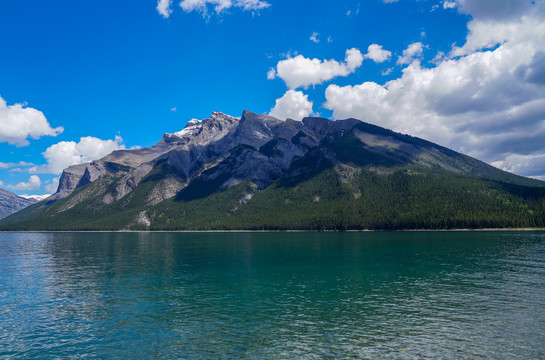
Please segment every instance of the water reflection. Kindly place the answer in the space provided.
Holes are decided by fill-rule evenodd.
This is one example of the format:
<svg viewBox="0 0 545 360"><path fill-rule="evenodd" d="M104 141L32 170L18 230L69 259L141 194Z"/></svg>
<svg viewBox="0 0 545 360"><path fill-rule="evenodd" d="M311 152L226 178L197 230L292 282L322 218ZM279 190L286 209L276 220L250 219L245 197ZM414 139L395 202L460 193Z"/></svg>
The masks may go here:
<svg viewBox="0 0 545 360"><path fill-rule="evenodd" d="M478 233L461 233L48 233L0 233L0 356L35 357L81 357L252 358L335 358L420 357L458 358L461 352L469 357L516 358L544 358L545 323L545 233Z"/></svg>

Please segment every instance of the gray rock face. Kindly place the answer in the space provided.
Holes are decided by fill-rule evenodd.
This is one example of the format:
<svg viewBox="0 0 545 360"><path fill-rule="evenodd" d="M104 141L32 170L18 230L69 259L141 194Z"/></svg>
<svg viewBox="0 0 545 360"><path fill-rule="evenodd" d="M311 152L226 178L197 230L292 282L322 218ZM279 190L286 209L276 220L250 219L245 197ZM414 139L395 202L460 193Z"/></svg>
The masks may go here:
<svg viewBox="0 0 545 360"><path fill-rule="evenodd" d="M8 216L37 202L35 199L26 199L18 196L8 191L0 189L0 219L4 218Z"/></svg>
<svg viewBox="0 0 545 360"><path fill-rule="evenodd" d="M121 199L133 191L144 177L152 171L157 164L165 161L175 171L158 188L153 190L148 201L153 204L173 196L198 178L197 183L212 189L217 187L226 188L246 179L252 182L260 189L266 187L287 170L294 160L301 157L310 149L318 145L325 139L349 131L359 121L355 120L338 121L334 122L323 118L305 118L301 122L290 119L283 121L267 115L257 114L244 110L240 119L220 112L213 112L209 118L201 120L193 119L180 131L164 135L160 142L150 148L115 151L101 159L84 164L72 166L64 171L60 179L58 191L47 200L53 201L66 197L79 188L107 175L115 178L114 191L102 193L103 203L108 204ZM71 207L84 200L86 196L80 195L77 202L74 198L65 207ZM219 176L223 180L219 184Z"/></svg>
<svg viewBox="0 0 545 360"><path fill-rule="evenodd" d="M331 121L327 119L310 117L297 121L290 119L282 121L266 115L255 114L245 110L240 119L214 111L208 119L189 121L181 131L165 134L157 144L149 148L117 151L89 163L72 166L63 172L57 193L27 211L32 215L41 209L41 221L47 222L56 218L61 225L87 217L89 228L140 229L152 228L155 221L163 221L168 226L183 227L186 215L185 207L199 210L222 205L215 200L222 198L220 192L244 181L244 185L228 191L227 196L234 201L229 207L229 216L243 210L242 205L247 203L262 206L263 196L273 202L288 188L295 190L308 180L312 186L336 186L340 184L357 199L366 195L358 183L363 172L373 172L379 175L389 174L402 169L408 174L435 174L436 170L480 176L484 179L505 181L523 185L530 181L503 172L477 160L432 143L354 119ZM308 200L320 204L329 200L317 193L309 195ZM312 179L322 174L331 181L312 183ZM27 210L13 217L25 218Z"/></svg>
<svg viewBox="0 0 545 360"><path fill-rule="evenodd" d="M56 193L47 199L49 201L53 201L68 196L76 189L98 179L106 170L102 162L94 162L71 166L64 170L59 180L59 185Z"/></svg>
<svg viewBox="0 0 545 360"><path fill-rule="evenodd" d="M178 194L182 197L191 198L227 188L243 181L251 181L258 191L268 186L285 173L295 161L311 154L311 150L348 134L359 141L366 151L392 162L415 163L431 167L446 163L443 149L414 141L409 137L353 119L331 121L325 118L307 117L300 121L289 119L282 121L270 116L257 114L245 110L239 118L214 111L209 118L201 120L193 119L180 131L164 135L158 143L150 148L115 151L101 159L84 164L72 166L64 171L60 179L58 191L47 200L51 201L66 197L82 186L103 179L95 190L82 192L68 201L62 208L68 209L92 196L101 198L104 206L125 198L134 191L149 174L160 172L160 176L146 195L146 204L156 204ZM323 148L320 157L335 164L339 162ZM452 171L466 171L453 162ZM346 166L338 171L346 175Z"/></svg>

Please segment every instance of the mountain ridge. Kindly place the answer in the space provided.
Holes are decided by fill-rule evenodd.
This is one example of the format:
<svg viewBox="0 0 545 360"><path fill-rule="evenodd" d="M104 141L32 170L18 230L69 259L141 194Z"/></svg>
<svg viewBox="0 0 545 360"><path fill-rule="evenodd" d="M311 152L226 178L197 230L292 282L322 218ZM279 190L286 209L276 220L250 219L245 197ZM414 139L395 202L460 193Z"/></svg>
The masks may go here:
<svg viewBox="0 0 545 360"><path fill-rule="evenodd" d="M285 121L244 110L240 119L217 111L204 120L191 119L181 131L165 134L157 144L149 148L116 151L100 159L65 169L60 179L58 191L47 199L0 222L2 229L34 228L85 229L243 229L246 223L250 229L331 229L398 228L403 224L419 228L429 227L431 222L419 215L403 221L406 214L423 214L422 206L435 207L433 201L425 202L426 194L422 190L437 194L436 201L449 197L467 214L462 217L475 228L496 222L507 225L540 225L544 222L545 182L520 177L495 168L478 160L425 140L399 133L355 119L333 121L317 117L307 117L298 122L289 118ZM393 209L403 209L405 205L395 201L407 198L415 204L403 214L392 213L391 220L372 220L376 216L367 212L370 200L378 209L388 202ZM296 226L286 219L285 225L254 214L269 214L274 217L284 210L291 212L292 217L306 219ZM440 227L455 225L456 216L444 209L427 216L445 218ZM304 198L289 191L307 186L317 193ZM312 215L315 209L329 202L322 215ZM438 179L460 190L452 194ZM354 207L354 215L343 210L343 205ZM480 199L485 209L473 202L472 197ZM203 211L201 218L193 218L192 212ZM383 208L384 214L391 213L392 209ZM338 201L328 195L337 193ZM284 202L275 201L284 195ZM375 197L380 193L384 194L382 199Z"/></svg>
<svg viewBox="0 0 545 360"><path fill-rule="evenodd" d="M37 200L31 197L27 198L22 197L15 194L6 190L0 189L0 220L8 216L37 202Z"/></svg>

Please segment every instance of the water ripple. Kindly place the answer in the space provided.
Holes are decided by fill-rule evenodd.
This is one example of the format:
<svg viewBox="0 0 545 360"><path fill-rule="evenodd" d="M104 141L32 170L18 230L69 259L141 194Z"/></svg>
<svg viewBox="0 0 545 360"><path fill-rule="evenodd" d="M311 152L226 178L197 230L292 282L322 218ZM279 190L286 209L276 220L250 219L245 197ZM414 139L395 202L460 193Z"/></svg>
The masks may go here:
<svg viewBox="0 0 545 360"><path fill-rule="evenodd" d="M445 233L235 234L62 233L56 234L26 233L0 234L0 358L168 358L176 359L217 358L332 359L345 358L382 359L545 358L545 232L478 232L474 233Z"/></svg>

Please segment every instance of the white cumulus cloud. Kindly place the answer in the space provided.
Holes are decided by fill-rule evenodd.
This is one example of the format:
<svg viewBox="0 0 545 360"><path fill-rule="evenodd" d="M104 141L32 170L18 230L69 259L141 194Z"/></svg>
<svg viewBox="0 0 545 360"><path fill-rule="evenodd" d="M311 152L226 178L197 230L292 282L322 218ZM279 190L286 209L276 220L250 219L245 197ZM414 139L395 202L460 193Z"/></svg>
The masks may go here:
<svg viewBox="0 0 545 360"><path fill-rule="evenodd" d="M403 70L401 77L382 84L371 82L350 86L330 85L326 90L326 108L331 109L336 119L353 117L405 133L425 138L476 157L500 167L527 176L544 176L545 138L545 2L540 1L524 13L507 18L504 9L493 17L487 15L482 18L477 15L484 10L482 6L468 0L463 3L467 10L471 6L478 6L478 11L468 25L469 31L465 44L458 48L454 48L450 57L437 59L437 65L432 68L422 67L417 60ZM496 7L504 3L508 10L514 2L498 1ZM403 54L411 58L421 50ZM486 2L492 7L492 2Z"/></svg>
<svg viewBox="0 0 545 360"><path fill-rule="evenodd" d="M59 174L66 168L70 166L87 162L99 159L107 155L116 150L125 149L125 145L123 144L123 140L120 136L116 136L114 140L104 140L94 137L89 136L80 138L80 142L70 141L62 141L47 148L43 155L48 164L29 169L30 172L38 173Z"/></svg>
<svg viewBox="0 0 545 360"><path fill-rule="evenodd" d="M460 12L471 15L473 18L481 20L503 20L515 17L519 17L531 11L534 3L538 3L542 0L533 1L535 0L456 0L451 2L455 2Z"/></svg>
<svg viewBox="0 0 545 360"><path fill-rule="evenodd" d="M290 89L295 89L301 87L306 88L311 85L316 85L332 79L339 76L347 76L360 67L363 61L363 55L357 48L347 49L344 62L339 62L335 60L323 60L306 58L301 55L278 62L276 69L276 76L282 79Z"/></svg>
<svg viewBox="0 0 545 360"><path fill-rule="evenodd" d="M319 41L318 37L319 33L315 32L314 31L310 37L310 40L315 43L319 43Z"/></svg>
<svg viewBox="0 0 545 360"><path fill-rule="evenodd" d="M56 193L58 188L59 182L60 177L54 177L50 182L46 182L46 184L44 187L46 192L50 194L55 193Z"/></svg>
<svg viewBox="0 0 545 360"><path fill-rule="evenodd" d="M493 48L499 44L504 44L508 42L512 45L517 44L535 44L545 38L545 7L542 0L531 11L519 17L513 17L501 20L494 20L487 17L483 20L478 18L469 22L468 27L469 32L465 44L461 47L453 47L450 56L462 56L470 54L480 50Z"/></svg>
<svg viewBox="0 0 545 360"><path fill-rule="evenodd" d="M29 182L20 182L16 185L4 184L0 182L0 184L11 190L34 190L39 189L41 185L41 181L39 177L36 175L31 175L28 181Z"/></svg>
<svg viewBox="0 0 545 360"><path fill-rule="evenodd" d="M264 1L256 0L236 0L238 1L234 1L234 6L241 8L246 11L254 11L259 10L270 7L271 6L268 2Z"/></svg>
<svg viewBox="0 0 545 360"><path fill-rule="evenodd" d="M291 90L286 92L281 98L277 99L275 105L268 114L279 119L284 120L290 118L299 121L313 113L313 102L308 100L308 95L306 95L301 91Z"/></svg>
<svg viewBox="0 0 545 360"><path fill-rule="evenodd" d="M373 44L368 47L368 53L363 56L367 59L370 59L377 63L381 63L389 60L391 56L391 52L387 50L384 50L382 46L377 44Z"/></svg>
<svg viewBox="0 0 545 360"><path fill-rule="evenodd" d="M172 1L173 0L159 0L156 8L159 13L160 14L165 18L169 18L172 13L172 7L171 9Z"/></svg>
<svg viewBox="0 0 545 360"><path fill-rule="evenodd" d="M31 163L23 161L20 161L16 163L11 162L7 163L3 162L0 162L0 169L7 169L20 167L27 167L36 166L32 163Z"/></svg>
<svg viewBox="0 0 545 360"><path fill-rule="evenodd" d="M424 46L421 42L417 42L410 44L407 49L403 50L403 55L398 58L397 63L402 65L411 63L412 61L421 57L423 52Z"/></svg>
<svg viewBox="0 0 545 360"><path fill-rule="evenodd" d="M22 104L7 105L6 101L0 96L0 142L6 142L13 145L24 146L29 144L28 138L37 139L43 136L56 136L64 130L62 127L52 128L42 112L33 108L26 107Z"/></svg>
<svg viewBox="0 0 545 360"><path fill-rule="evenodd" d="M245 11L257 11L271 6L268 2L259 0L184 0L180 2L180 7L186 12L198 11L207 16L209 7L213 7L215 12L219 14L225 10L234 7L239 8Z"/></svg>
<svg viewBox="0 0 545 360"><path fill-rule="evenodd" d="M384 76L386 76L392 73L394 69L395 68L388 68L386 69L382 71L381 70L381 75Z"/></svg>
<svg viewBox="0 0 545 360"><path fill-rule="evenodd" d="M503 159L492 163L492 165L503 170L526 176L531 176L545 181L545 151L539 153L523 155L517 154L510 154Z"/></svg>
<svg viewBox="0 0 545 360"><path fill-rule="evenodd" d="M275 68L271 68L267 73L267 78L268 80L272 80L276 78L276 72Z"/></svg>

